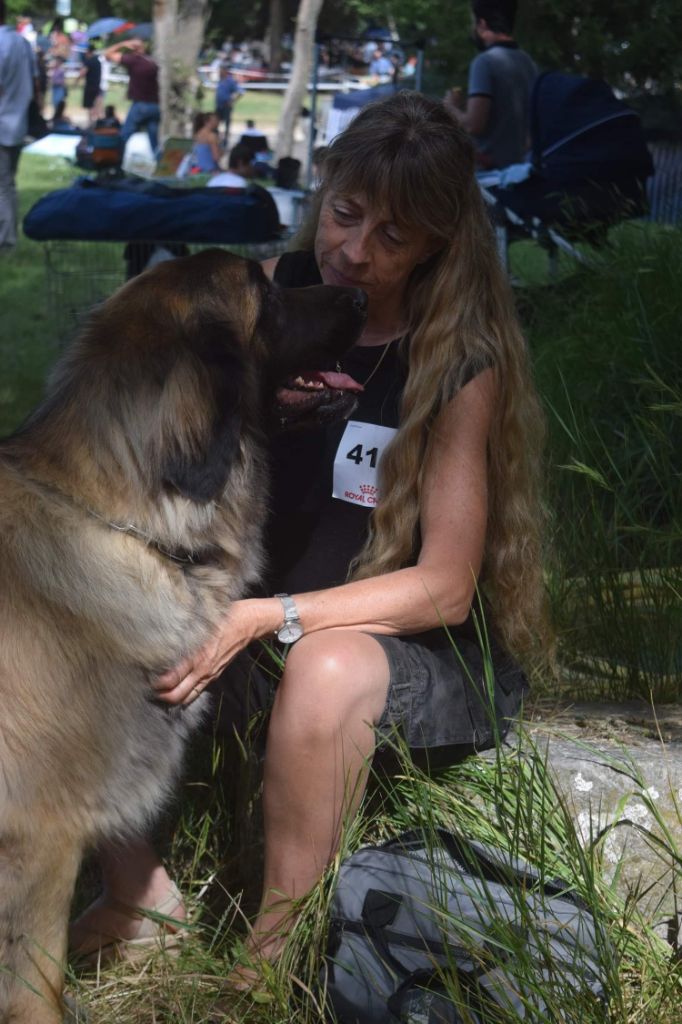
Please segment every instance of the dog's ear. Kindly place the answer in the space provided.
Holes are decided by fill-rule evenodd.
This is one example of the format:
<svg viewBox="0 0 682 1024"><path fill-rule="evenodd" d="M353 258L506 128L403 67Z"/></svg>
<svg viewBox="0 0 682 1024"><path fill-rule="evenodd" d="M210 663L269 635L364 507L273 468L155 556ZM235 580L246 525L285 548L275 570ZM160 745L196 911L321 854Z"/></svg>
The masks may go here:
<svg viewBox="0 0 682 1024"><path fill-rule="evenodd" d="M217 498L225 487L232 464L239 455L242 428L245 370L241 347L228 323L198 324L187 337L188 346L193 356L200 361L203 370L202 374L208 394L196 394L196 401L205 402L211 407L210 418L197 449L191 453L185 449L172 454L166 463L163 478L165 484L195 502L206 503Z"/></svg>

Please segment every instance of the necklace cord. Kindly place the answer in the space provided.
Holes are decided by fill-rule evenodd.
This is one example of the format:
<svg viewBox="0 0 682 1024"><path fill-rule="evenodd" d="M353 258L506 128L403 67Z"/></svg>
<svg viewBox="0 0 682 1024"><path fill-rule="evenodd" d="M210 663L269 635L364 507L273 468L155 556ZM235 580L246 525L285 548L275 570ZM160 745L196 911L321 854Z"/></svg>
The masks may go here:
<svg viewBox="0 0 682 1024"><path fill-rule="evenodd" d="M384 346L380 356L368 376L362 383L363 388L367 386L379 369L384 360L391 345L397 339L391 339ZM337 361L336 366L337 372L342 372L341 362Z"/></svg>

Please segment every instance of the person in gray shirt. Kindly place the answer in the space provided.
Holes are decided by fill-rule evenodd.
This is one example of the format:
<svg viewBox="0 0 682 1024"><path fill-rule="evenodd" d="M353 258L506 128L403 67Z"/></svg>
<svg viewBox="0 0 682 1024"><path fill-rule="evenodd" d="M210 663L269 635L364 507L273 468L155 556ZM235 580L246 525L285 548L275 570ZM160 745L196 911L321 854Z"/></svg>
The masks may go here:
<svg viewBox="0 0 682 1024"><path fill-rule="evenodd" d="M528 54L519 48L512 35L516 11L516 0L472 0L473 28L472 39L480 52L470 65L466 105L462 103L460 90L452 89L445 97L445 104L473 137L477 148L479 166L481 170L500 168L524 161L529 145L529 103L532 86L537 74L537 68Z"/></svg>
<svg viewBox="0 0 682 1024"><path fill-rule="evenodd" d="M17 201L15 180L21 148L27 130L29 104L34 95L37 71L30 43L5 23L5 0L0 0L0 251L12 249L17 243Z"/></svg>

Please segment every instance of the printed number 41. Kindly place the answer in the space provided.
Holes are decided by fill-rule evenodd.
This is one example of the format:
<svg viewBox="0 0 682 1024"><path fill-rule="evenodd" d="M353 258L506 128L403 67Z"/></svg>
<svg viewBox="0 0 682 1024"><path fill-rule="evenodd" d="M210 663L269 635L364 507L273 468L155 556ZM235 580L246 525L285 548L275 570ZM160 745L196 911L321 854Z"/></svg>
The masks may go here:
<svg viewBox="0 0 682 1024"><path fill-rule="evenodd" d="M370 462L370 466L373 470L376 466L379 449L375 447L368 449L363 453L363 445L359 442L346 454L346 458L352 461L357 465L363 462L365 457L369 458Z"/></svg>

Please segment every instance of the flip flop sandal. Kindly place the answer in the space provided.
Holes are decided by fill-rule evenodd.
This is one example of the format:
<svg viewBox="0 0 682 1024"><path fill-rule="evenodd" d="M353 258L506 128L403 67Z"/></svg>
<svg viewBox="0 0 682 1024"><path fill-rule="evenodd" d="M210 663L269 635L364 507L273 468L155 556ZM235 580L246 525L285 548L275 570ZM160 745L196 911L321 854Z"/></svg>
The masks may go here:
<svg viewBox="0 0 682 1024"><path fill-rule="evenodd" d="M180 891L172 883L170 893L156 906L145 911L115 902L111 903L116 909L139 919L137 934L131 938L109 938L95 931L91 933L92 941L85 940L80 946L70 949L69 956L81 965L95 967L104 967L119 961L138 962L160 951L176 956L189 930L186 923L173 919L173 913L183 902Z"/></svg>

